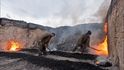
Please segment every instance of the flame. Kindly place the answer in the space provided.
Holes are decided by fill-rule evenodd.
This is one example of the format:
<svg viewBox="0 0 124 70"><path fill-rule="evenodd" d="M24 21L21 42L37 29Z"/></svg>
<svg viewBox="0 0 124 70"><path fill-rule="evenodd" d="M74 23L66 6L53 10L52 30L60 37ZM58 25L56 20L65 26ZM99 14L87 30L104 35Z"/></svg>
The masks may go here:
<svg viewBox="0 0 124 70"><path fill-rule="evenodd" d="M108 31L107 26L107 22L105 22L104 27L104 32L107 33Z"/></svg>
<svg viewBox="0 0 124 70"><path fill-rule="evenodd" d="M17 51L21 48L21 44L18 42L14 40L10 40L10 42L9 40L7 46L8 44L7 48L9 49L6 50L13 51Z"/></svg>
<svg viewBox="0 0 124 70"><path fill-rule="evenodd" d="M107 36L106 34L104 41L102 43L98 44L97 49L102 50L100 51L96 51L96 54L99 55L108 56L108 50L107 46L108 48L107 40Z"/></svg>
<svg viewBox="0 0 124 70"><path fill-rule="evenodd" d="M108 41L107 34L108 30L107 29L107 22L105 22L104 27L104 31L106 34L102 42L97 45L97 49L102 51L96 51L96 54L99 55L108 56L108 46L107 39Z"/></svg>

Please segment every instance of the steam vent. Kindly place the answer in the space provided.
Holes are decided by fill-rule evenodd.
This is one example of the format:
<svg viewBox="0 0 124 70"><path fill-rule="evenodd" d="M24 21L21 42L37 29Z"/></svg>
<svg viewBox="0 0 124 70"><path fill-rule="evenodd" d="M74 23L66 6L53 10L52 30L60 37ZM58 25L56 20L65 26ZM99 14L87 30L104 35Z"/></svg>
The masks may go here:
<svg viewBox="0 0 124 70"><path fill-rule="evenodd" d="M63 2L56 2L54 5L54 1L50 3L46 3L50 5L43 4L40 0L36 0L36 4L31 0L31 2L26 2L29 0L25 0L25 3L31 6L29 9L28 6L24 4L24 5L19 6L19 4L23 3L23 0L19 3L13 0L12 0L13 4L8 0L1 0L1 3L2 13L0 13L0 70L124 70L124 54L123 56L124 50L124 0L116 0L98 1L92 0L94 1L87 0L86 2L82 0L75 1L69 2L66 0ZM19 14L19 17L17 14L18 10L20 13L22 12L26 14ZM98 12L93 13L90 8L92 8L95 12L97 10ZM30 23L30 21L36 21L36 23ZM53 23L57 27L52 27ZM14 18L22 18L18 20ZM28 19L28 21L26 20L22 20L24 19ZM93 6L91 7L91 6L93 2ZM9 9L12 7L14 9ZM6 11L6 10L10 10L11 11ZM110 1L110 5L108 5L109 3ZM57 7L56 3L58 3ZM60 6L58 5L62 5L62 7ZM99 6L101 7L97 7L97 5ZM45 2L46 0L42 1ZM32 6L34 3L33 8ZM37 6L37 8L34 7ZM62 9L59 8L61 7Z"/></svg>

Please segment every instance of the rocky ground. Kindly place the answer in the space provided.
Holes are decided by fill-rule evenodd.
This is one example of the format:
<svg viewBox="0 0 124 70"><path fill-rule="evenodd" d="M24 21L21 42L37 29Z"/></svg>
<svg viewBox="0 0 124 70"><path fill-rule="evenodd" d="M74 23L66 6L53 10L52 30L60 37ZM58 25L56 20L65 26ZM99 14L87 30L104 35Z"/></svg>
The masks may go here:
<svg viewBox="0 0 124 70"><path fill-rule="evenodd" d="M40 56L36 56L39 54L37 54L37 50L33 49L23 49L23 50L16 52L9 52L1 51L0 54L0 70L107 70L104 68L102 68L94 64L94 61L97 56L96 55L86 54L82 54L84 55L77 53L72 53L66 52L56 51L48 52L47 55Z"/></svg>

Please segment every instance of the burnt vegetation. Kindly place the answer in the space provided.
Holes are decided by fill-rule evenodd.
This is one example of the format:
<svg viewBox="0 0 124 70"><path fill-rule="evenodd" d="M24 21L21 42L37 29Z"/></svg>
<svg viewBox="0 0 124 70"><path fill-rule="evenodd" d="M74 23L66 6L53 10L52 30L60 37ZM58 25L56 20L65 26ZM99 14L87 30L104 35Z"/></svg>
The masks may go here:
<svg viewBox="0 0 124 70"><path fill-rule="evenodd" d="M27 65L31 63L32 64L39 67L43 67L48 68L54 70L106 70L104 69L103 69L95 65L85 62L77 62L66 60L59 60L43 57L45 56L37 56L29 54L18 52L0 52L0 57L8 58L10 59L14 59L21 58L20 61L27 61L28 63ZM51 52L49 52L50 55L54 55L68 57L80 59L85 60L92 60L96 58L96 56L94 55L86 54L82 55L77 53L72 54L74 53L70 53L55 51Z"/></svg>

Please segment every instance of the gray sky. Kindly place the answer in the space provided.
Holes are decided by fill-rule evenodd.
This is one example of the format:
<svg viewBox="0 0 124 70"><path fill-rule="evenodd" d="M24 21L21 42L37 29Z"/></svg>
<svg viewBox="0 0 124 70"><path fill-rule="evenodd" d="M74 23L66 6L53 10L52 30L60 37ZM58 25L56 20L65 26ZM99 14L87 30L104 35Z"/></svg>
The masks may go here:
<svg viewBox="0 0 124 70"><path fill-rule="evenodd" d="M23 20L27 22L30 22L42 25L54 27L63 26L71 26L79 24L88 23L98 23L102 22L103 19L106 14L108 8L110 3L110 0L1 0L1 6L0 4L1 10L1 17L5 17L19 20ZM101 16L100 10L105 10Z"/></svg>

